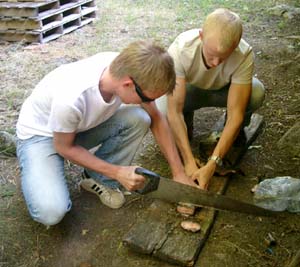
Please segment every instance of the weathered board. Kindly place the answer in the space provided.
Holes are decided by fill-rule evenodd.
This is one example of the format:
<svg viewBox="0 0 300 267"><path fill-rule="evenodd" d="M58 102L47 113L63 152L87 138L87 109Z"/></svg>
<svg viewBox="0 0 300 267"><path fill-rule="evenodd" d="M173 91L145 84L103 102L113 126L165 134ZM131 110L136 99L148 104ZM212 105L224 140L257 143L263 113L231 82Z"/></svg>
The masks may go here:
<svg viewBox="0 0 300 267"><path fill-rule="evenodd" d="M57 0L48 0L50 1L40 2L22 2L24 3L16 2L0 2L0 17L13 17L18 18L16 17L22 18L20 17L27 18L34 18L38 17L41 13L45 12L49 12L51 10L56 10L60 8L60 2Z"/></svg>
<svg viewBox="0 0 300 267"><path fill-rule="evenodd" d="M197 222L201 225L201 231L196 233L188 232L180 227L180 223L185 219L176 210L176 204L172 204L164 202L155 199L152 204L140 217L123 239L123 244L127 247L137 252L154 256L160 259L168 262L185 266L192 266L194 265L203 246L208 237L217 213L216 209L206 208L199 209L193 217L187 219ZM235 165L241 158L244 154L248 146L254 141L258 134L263 122L263 117L257 114L253 114L249 126L245 128L246 138L246 142L244 146L233 146L229 154L228 161L230 165ZM216 193L223 194L225 191L229 181L229 176L223 177L214 177L211 182L209 190ZM202 148L209 150L212 148L211 143L214 143L214 139L222 129L224 122L224 117L221 117L212 130L211 134L202 144Z"/></svg>

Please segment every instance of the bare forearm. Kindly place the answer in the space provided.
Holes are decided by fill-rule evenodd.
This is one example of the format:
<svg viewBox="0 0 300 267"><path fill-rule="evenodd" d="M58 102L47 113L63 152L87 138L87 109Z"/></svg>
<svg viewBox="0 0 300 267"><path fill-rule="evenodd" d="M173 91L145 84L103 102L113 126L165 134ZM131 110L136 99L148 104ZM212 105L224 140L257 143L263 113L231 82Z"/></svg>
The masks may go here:
<svg viewBox="0 0 300 267"><path fill-rule="evenodd" d="M74 142L76 135L75 133L65 133L55 132L53 140L56 151L62 156L67 159L81 166L92 170L103 175L116 180L123 185L126 189L131 190L135 190L141 188L144 184L145 178L141 175L135 173L136 166L123 166L112 164L100 159L92 154L88 150L81 146L74 144Z"/></svg>
<svg viewBox="0 0 300 267"><path fill-rule="evenodd" d="M176 176L181 174L184 172L182 164L175 144L171 131L165 118L161 117L161 119L159 120L154 121L151 126L151 130L157 142L158 143L163 154L167 160L171 168L173 176Z"/></svg>
<svg viewBox="0 0 300 267"><path fill-rule="evenodd" d="M160 147L162 152L167 160L170 166L172 173L173 179L178 182L192 186L197 186L192 179L185 174L185 171L175 144L171 131L165 118L161 119L163 120L158 121L152 125L151 129Z"/></svg>
<svg viewBox="0 0 300 267"><path fill-rule="evenodd" d="M239 84L234 84L232 83L229 89L227 105L227 120L223 132L219 141L215 149L213 154L221 157L222 159L226 155L236 138L238 134L244 118L245 111L249 101L251 93L251 84L247 84L243 85Z"/></svg>
<svg viewBox="0 0 300 267"><path fill-rule="evenodd" d="M233 117L228 117L228 119L226 123L220 139L217 145L214 150L213 155L216 155L222 158L227 154L235 140L238 134L243 121L243 116L238 114L236 115L231 116Z"/></svg>
<svg viewBox="0 0 300 267"><path fill-rule="evenodd" d="M72 162L81 166L102 174L113 179L117 179L116 178L121 169L121 166L111 164L105 161L98 158L91 153L89 151L82 147L77 145L75 145L63 151L59 151L59 152L64 158L69 160Z"/></svg>
<svg viewBox="0 0 300 267"><path fill-rule="evenodd" d="M168 118L175 140L176 144L179 150L183 160L184 164L186 165L192 162L194 163L194 159L189 142L187 134L186 126L182 114L178 114L170 113L168 114Z"/></svg>

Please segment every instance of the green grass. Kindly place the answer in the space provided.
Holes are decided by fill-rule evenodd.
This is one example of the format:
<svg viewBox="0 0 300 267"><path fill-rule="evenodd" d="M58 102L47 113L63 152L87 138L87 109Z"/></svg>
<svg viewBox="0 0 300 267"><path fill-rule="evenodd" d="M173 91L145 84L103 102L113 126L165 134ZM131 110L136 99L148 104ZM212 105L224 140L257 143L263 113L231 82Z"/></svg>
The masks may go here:
<svg viewBox="0 0 300 267"><path fill-rule="evenodd" d="M207 14L219 7L223 7L228 8L238 13L245 23L266 19L268 16L265 10L281 2L277 1L260 1L256 0L252 1L245 1L239 0L235 1L223 0L201 0L179 1L169 0L159 1L153 0L149 1L135 0L126 0L121 2L110 0L111 1L98 2L99 14L99 20L94 25L96 33L99 37L85 48L88 53L93 53L102 48L102 50L120 50L129 42L137 39L148 38L154 39L160 41L163 45L168 46L180 32L193 28L199 28ZM298 1L289 1L293 3Z"/></svg>

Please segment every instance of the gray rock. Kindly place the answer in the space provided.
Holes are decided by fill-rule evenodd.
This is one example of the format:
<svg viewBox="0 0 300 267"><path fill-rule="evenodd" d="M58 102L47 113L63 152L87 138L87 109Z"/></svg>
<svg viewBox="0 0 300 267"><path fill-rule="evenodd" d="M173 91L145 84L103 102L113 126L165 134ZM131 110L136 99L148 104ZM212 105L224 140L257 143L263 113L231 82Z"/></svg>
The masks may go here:
<svg viewBox="0 0 300 267"><path fill-rule="evenodd" d="M283 4L280 4L268 9L269 13L276 16L280 16L284 17L288 19L292 19L297 16L300 16L300 8L298 8L291 6Z"/></svg>
<svg viewBox="0 0 300 267"><path fill-rule="evenodd" d="M290 212L300 212L300 179L295 178L288 176L282 177L276 177L271 179L267 179L258 184L256 189L254 193L254 203L258 206L271 210L276 211L282 211L286 210Z"/></svg>
<svg viewBox="0 0 300 267"><path fill-rule="evenodd" d="M12 134L8 132L4 131L0 131L0 154L7 156L13 157L16 156L16 141L17 141L16 137Z"/></svg>
<svg viewBox="0 0 300 267"><path fill-rule="evenodd" d="M300 157L300 137L299 139L300 133L300 121L299 121L286 132L278 142L277 144L279 149L287 153L293 157Z"/></svg>

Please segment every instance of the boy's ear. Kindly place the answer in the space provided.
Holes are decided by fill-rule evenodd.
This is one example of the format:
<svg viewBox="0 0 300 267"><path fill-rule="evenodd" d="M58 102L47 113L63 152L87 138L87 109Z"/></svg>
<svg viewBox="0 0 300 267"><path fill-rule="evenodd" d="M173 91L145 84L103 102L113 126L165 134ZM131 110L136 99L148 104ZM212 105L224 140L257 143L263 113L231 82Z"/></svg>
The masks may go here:
<svg viewBox="0 0 300 267"><path fill-rule="evenodd" d="M201 28L199 31L199 36L200 40L203 40L203 30Z"/></svg>
<svg viewBox="0 0 300 267"><path fill-rule="evenodd" d="M124 78L123 77L122 84L125 88L126 87L131 86L133 83L132 79L128 76Z"/></svg>

